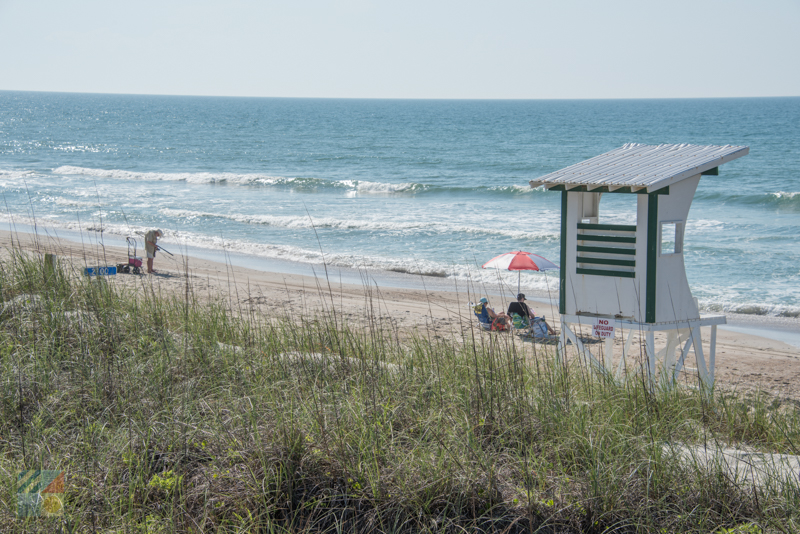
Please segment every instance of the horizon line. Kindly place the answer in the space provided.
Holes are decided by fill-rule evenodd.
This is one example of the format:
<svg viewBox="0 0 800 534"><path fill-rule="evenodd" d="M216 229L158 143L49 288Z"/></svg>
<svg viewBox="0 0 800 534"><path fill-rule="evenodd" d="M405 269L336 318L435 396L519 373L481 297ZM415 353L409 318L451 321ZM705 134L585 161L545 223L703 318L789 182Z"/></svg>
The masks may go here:
<svg viewBox="0 0 800 534"><path fill-rule="evenodd" d="M352 97L330 96L268 96L234 95L194 94L143 93L72 91L30 90L16 89L0 89L0 93L38 93L72 95L140 96L167 97L210 98L272 99L321 100L385 100L408 101L602 101L651 100L705 100L734 99L799 98L800 95L738 96L709 96L687 97L604 97L548 98L544 97L536 98L498 98L432 97Z"/></svg>

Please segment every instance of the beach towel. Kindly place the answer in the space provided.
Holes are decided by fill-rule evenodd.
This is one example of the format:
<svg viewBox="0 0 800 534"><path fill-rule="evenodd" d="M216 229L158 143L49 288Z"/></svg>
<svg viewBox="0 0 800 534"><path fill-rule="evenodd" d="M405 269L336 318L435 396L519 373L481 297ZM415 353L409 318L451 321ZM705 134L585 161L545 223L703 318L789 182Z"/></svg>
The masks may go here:
<svg viewBox="0 0 800 534"><path fill-rule="evenodd" d="M520 330L525 329L530 326L528 319L525 317L523 317L517 313L511 313L512 322L515 330Z"/></svg>

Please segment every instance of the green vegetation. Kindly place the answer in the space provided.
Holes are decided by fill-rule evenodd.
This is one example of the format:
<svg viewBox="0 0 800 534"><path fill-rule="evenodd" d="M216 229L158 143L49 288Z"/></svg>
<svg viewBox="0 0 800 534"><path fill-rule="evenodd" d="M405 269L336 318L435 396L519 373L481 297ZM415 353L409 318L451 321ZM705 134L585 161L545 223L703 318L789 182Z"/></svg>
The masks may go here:
<svg viewBox="0 0 800 534"><path fill-rule="evenodd" d="M720 462L686 462L674 445L745 445L764 452L796 454L800 438L799 412L766 398L743 399L731 394L707 395L685 386L652 391L638 374L621 384L597 374L571 358L569 364L557 363L555 347L510 342L510 336L489 334L450 340L422 335L405 339L365 317L363 324L343 324L335 313L288 318L263 316L196 298L189 286L182 298L155 294L143 277L140 291L124 293L104 280L86 280L63 269L43 270L40 260L14 252L0 267L2 397L0 407L0 530L35 532L313 532L693 532L757 533L797 531L800 525L798 476L774 473L765 484L731 474ZM63 518L16 519L15 473L22 469L64 469L66 511Z"/></svg>

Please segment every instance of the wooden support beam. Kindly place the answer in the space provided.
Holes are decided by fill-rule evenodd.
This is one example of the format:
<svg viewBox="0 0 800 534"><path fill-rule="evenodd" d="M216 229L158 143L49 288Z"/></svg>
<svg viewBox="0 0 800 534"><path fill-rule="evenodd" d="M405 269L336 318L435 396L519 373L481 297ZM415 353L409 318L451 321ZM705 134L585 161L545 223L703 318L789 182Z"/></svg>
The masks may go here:
<svg viewBox="0 0 800 534"><path fill-rule="evenodd" d="M705 387L709 388L713 385L713 381L710 378L703 352L700 326L697 326L692 329L692 338L695 355L697 362L698 373L702 382Z"/></svg>
<svg viewBox="0 0 800 534"><path fill-rule="evenodd" d="M686 356L688 355L689 348L692 346L693 339L691 335L689 335L686 341L682 350L681 355L676 365L674 372L673 380L677 380L677 377L684 365Z"/></svg>
<svg viewBox="0 0 800 534"><path fill-rule="evenodd" d="M647 331L645 335L645 344L646 354L648 358L648 366L647 371L649 381L652 387L655 383L656 363L656 355L654 349L654 335L653 331Z"/></svg>
<svg viewBox="0 0 800 534"><path fill-rule="evenodd" d="M709 360L709 367L710 373L711 387L713 387L715 380L715 351L716 347L717 325L712 325L711 328L710 349Z"/></svg>

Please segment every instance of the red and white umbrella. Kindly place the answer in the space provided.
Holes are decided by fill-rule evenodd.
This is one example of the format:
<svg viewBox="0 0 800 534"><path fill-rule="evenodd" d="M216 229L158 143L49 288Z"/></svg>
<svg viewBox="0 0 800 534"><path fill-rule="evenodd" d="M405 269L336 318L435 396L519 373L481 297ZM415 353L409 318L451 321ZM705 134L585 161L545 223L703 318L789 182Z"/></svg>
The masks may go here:
<svg viewBox="0 0 800 534"><path fill-rule="evenodd" d="M519 271L518 276L518 294L520 287L520 275L522 270L540 271L557 270L559 266L541 256L527 252L521 251L515 251L499 255L482 265L483 269L492 268L513 271Z"/></svg>

